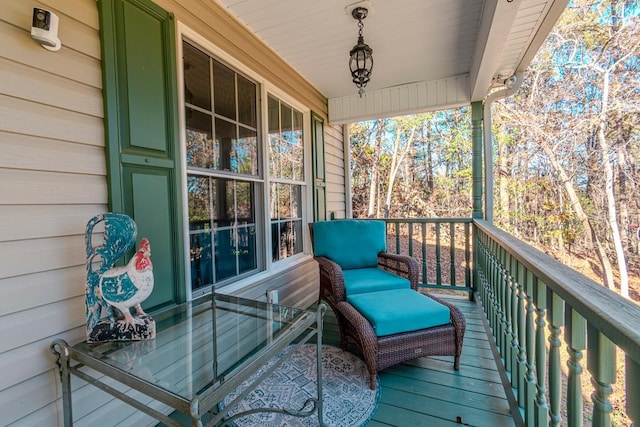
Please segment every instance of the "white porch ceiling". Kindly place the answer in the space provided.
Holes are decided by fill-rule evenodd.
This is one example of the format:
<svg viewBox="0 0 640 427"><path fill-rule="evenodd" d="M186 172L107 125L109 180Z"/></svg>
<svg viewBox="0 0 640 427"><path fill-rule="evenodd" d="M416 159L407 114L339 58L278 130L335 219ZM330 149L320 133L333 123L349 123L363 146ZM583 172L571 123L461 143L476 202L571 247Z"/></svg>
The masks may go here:
<svg viewBox="0 0 640 427"><path fill-rule="evenodd" d="M524 71L569 0L371 0L373 11L364 21L364 40L373 50L374 66L371 80L363 98L359 98L348 68L348 53L357 40L357 23L344 9L358 0L214 0L221 4L323 93L329 100L329 117L332 122L354 121L365 118L439 109L483 99L490 90L512 75Z"/></svg>

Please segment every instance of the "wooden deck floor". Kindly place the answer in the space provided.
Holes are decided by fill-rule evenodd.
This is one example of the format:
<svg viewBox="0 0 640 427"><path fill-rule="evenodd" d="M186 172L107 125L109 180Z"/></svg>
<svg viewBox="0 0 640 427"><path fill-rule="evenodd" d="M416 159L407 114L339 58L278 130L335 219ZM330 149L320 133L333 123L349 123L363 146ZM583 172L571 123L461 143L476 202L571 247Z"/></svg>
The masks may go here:
<svg viewBox="0 0 640 427"><path fill-rule="evenodd" d="M379 406L367 426L371 427L384 426L412 427L427 426L431 427L461 425L490 427L515 426L500 374L498 370L491 345L483 323L483 315L479 307L474 303L462 298L450 297L446 298L462 310L467 321L460 371L454 371L452 357L426 357L385 369L379 375L381 394ZM325 342L334 345L338 344L337 326L330 310L325 317Z"/></svg>

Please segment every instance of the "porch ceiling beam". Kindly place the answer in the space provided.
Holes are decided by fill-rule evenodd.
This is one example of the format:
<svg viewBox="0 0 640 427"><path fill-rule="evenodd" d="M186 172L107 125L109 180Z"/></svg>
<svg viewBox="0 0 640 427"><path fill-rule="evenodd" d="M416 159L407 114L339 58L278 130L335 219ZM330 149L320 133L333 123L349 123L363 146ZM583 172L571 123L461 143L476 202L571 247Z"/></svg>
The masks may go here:
<svg viewBox="0 0 640 427"><path fill-rule="evenodd" d="M487 0L484 5L481 22L469 78L470 84L470 101L483 100L491 86L495 73L499 71L501 55L521 4L521 0ZM501 76L506 78L511 76Z"/></svg>

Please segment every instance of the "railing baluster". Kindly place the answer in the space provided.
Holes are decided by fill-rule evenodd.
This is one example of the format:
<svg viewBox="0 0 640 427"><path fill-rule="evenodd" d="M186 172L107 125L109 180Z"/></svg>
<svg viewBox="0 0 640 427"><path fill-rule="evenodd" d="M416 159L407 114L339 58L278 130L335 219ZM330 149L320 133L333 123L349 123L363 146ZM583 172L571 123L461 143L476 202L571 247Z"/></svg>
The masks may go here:
<svg viewBox="0 0 640 427"><path fill-rule="evenodd" d="M507 358L509 345L508 346L507 333L507 315L508 311L507 306L507 289L509 289L509 282L508 273L505 267L505 251L499 247L500 255L501 276L499 282L499 286L500 286L497 298L498 302L498 308L500 317L499 322L499 344L501 357L505 363L505 367L508 368Z"/></svg>
<svg viewBox="0 0 640 427"><path fill-rule="evenodd" d="M536 342L535 346L537 382L536 385L537 391L535 405L535 426L540 427L547 426L548 407L546 397L545 377L546 369L546 355L545 332L545 319L547 303L546 299L547 291L546 283L538 280L535 290L535 298L537 309L536 326Z"/></svg>
<svg viewBox="0 0 640 427"><path fill-rule="evenodd" d="M499 347L500 344L500 323L499 302L499 298L498 298L502 273L502 270L495 255L495 252L490 252L492 265L492 276L490 286L490 293L491 321L493 333L496 339L496 342ZM494 244L494 242L490 242L490 246Z"/></svg>
<svg viewBox="0 0 640 427"><path fill-rule="evenodd" d="M625 373L626 395L626 408L627 416L633 421L633 425L636 426L639 421L640 423L640 406L636 403L640 401L640 381L637 380L640 378L640 364L627 355L625 356Z"/></svg>
<svg viewBox="0 0 640 427"><path fill-rule="evenodd" d="M517 361L519 349L518 334L518 327L519 323L518 316L518 292L517 261L514 257L510 257L510 263L509 267L510 275L510 301L511 323L511 337L510 341L511 353L510 365L512 374L511 379L511 384L514 389L518 389L519 373L519 369Z"/></svg>
<svg viewBox="0 0 640 427"><path fill-rule="evenodd" d="M399 254L401 253L400 244L400 223L398 222L395 223L396 244L396 253Z"/></svg>
<svg viewBox="0 0 640 427"><path fill-rule="evenodd" d="M409 256L413 257L413 222L409 222L408 225L408 240L409 238L408 244Z"/></svg>
<svg viewBox="0 0 640 427"><path fill-rule="evenodd" d="M526 272L525 267L521 264L517 262L517 273L516 277L517 289L517 311L516 315L517 335L517 353L516 360L518 376L518 380L517 384L518 390L518 402L522 408L526 403L525 385L526 369L526 329L525 298L525 294Z"/></svg>
<svg viewBox="0 0 640 427"><path fill-rule="evenodd" d="M537 278L528 270L525 284L526 294L526 375L525 412L525 424L528 426L535 426L535 410L536 384L535 361L535 321L534 314L536 310L533 301L534 290L537 285Z"/></svg>
<svg viewBox="0 0 640 427"><path fill-rule="evenodd" d="M609 395L613 392L611 384L615 381L616 369L616 352L615 345L595 327L588 323L587 328L587 366L592 378L591 380L594 390L591 397L593 402L593 426L600 427L611 427L611 418L612 406L609 400Z"/></svg>
<svg viewBox="0 0 640 427"><path fill-rule="evenodd" d="M560 426L561 421L560 408L562 393L561 387L562 385L562 375L560 357L561 340L559 338L561 332L561 328L564 324L564 302L556 293L549 293L549 330L550 334L549 339L549 396L550 426Z"/></svg>
<svg viewBox="0 0 640 427"><path fill-rule="evenodd" d="M465 235L465 287L470 288L472 287L471 280L471 261L470 263L471 258L470 239L470 228L471 228L469 223L464 223ZM470 296L473 297L473 295L471 292Z"/></svg>
<svg viewBox="0 0 640 427"><path fill-rule="evenodd" d="M441 262L441 227L439 222L435 224L436 238L436 283L438 286L442 285Z"/></svg>
<svg viewBox="0 0 640 427"><path fill-rule="evenodd" d="M455 232L455 225L454 221L449 223L450 235L450 285L455 287L456 283L456 268L455 261L456 263Z"/></svg>
<svg viewBox="0 0 640 427"><path fill-rule="evenodd" d="M507 371L511 372L511 385L513 388L515 377L514 379L513 362L513 309L513 278L509 272L509 266L511 263L511 255L505 253L503 258L504 272L504 298L503 302L504 306L504 318L505 322L504 339L504 345L505 349L504 356L504 364L507 368Z"/></svg>
<svg viewBox="0 0 640 427"><path fill-rule="evenodd" d="M567 362L568 369L567 390L567 427L582 427L583 423L582 373L583 369L581 365L581 359L584 357L582 352L586 347L586 321L578 312L571 308L567 308L566 313L565 340L567 344L567 350L569 354L569 359Z"/></svg>
<svg viewBox="0 0 640 427"><path fill-rule="evenodd" d="M426 228L427 224L422 222L421 227L422 249L422 280L423 284L428 284L427 269L427 249L426 232Z"/></svg>

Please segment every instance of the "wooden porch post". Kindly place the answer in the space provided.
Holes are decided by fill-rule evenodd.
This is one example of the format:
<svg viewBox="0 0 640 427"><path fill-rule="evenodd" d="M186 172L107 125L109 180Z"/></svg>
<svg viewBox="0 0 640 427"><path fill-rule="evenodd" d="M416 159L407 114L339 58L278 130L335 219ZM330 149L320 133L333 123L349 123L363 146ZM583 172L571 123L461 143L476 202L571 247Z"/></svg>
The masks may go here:
<svg viewBox="0 0 640 427"><path fill-rule="evenodd" d="M482 122L484 110L484 105L482 101L471 102L472 118L472 175L473 179L472 188L472 194L473 204L472 219L483 219L482 200L483 196L482 192L483 174L482 163L483 141L483 135Z"/></svg>

